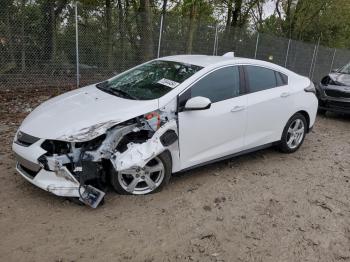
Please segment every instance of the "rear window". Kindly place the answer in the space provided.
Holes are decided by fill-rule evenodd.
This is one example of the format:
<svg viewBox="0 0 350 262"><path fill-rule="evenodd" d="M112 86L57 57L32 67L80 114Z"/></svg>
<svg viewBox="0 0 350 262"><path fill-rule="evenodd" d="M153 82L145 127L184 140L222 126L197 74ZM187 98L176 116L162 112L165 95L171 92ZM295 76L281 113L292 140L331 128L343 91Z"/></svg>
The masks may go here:
<svg viewBox="0 0 350 262"><path fill-rule="evenodd" d="M249 66L245 66L246 72L248 76L248 80L249 88L251 93L265 90L273 88L280 86L283 86L288 84L288 76L282 73L267 68L256 66L251 66L247 65Z"/></svg>
<svg viewBox="0 0 350 262"><path fill-rule="evenodd" d="M277 84L276 81L275 71L263 67L253 66L245 66L247 74L248 74L248 82L249 84L250 92L256 92L265 90L276 87Z"/></svg>

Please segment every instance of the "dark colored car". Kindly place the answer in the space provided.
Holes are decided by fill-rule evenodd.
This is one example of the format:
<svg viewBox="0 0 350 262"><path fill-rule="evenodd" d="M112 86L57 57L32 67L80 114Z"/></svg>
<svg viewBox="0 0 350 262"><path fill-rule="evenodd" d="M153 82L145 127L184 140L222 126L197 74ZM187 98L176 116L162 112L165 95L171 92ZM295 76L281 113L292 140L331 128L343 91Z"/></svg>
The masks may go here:
<svg viewBox="0 0 350 262"><path fill-rule="evenodd" d="M318 86L316 91L319 102L319 112L324 113L328 111L340 113L350 114L350 63L339 69L334 71L327 76L323 78Z"/></svg>

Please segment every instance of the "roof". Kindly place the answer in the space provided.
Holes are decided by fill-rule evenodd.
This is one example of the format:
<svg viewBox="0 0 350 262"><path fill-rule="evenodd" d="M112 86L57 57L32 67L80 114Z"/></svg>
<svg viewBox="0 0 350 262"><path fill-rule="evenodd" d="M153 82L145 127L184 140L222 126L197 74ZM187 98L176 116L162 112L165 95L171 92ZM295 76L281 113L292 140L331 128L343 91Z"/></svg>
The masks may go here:
<svg viewBox="0 0 350 262"><path fill-rule="evenodd" d="M237 58L232 57L220 56L218 56L198 55L177 55L173 56L169 56L160 58L160 60L172 61L184 63L189 64L196 65L204 67L214 64L226 61L231 61Z"/></svg>
<svg viewBox="0 0 350 262"><path fill-rule="evenodd" d="M196 55L178 55L170 56L159 58L159 60L171 61L201 66L202 67L206 67L218 64L230 64L230 61L236 64L240 64L240 63L257 65L265 67L285 73L292 74L290 73L295 73L285 68L273 63L261 60L252 59L248 58L236 57L231 56L229 52L223 56Z"/></svg>

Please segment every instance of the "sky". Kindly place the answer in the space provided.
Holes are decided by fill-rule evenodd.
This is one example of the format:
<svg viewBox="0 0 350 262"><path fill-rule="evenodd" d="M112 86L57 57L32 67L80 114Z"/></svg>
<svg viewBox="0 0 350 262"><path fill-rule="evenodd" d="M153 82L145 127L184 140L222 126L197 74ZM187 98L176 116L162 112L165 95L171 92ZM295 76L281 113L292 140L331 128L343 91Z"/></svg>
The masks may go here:
<svg viewBox="0 0 350 262"><path fill-rule="evenodd" d="M272 0L268 1L264 6L264 18L270 16L274 13L275 7L275 2Z"/></svg>
<svg viewBox="0 0 350 262"><path fill-rule="evenodd" d="M274 14L275 8L275 4L276 0L269 0L264 4L263 9L263 17L264 19ZM226 6L225 8L220 10L216 10L215 17L217 17L220 22L221 20L221 24L224 24L226 20L226 15L228 15L224 12L226 11Z"/></svg>

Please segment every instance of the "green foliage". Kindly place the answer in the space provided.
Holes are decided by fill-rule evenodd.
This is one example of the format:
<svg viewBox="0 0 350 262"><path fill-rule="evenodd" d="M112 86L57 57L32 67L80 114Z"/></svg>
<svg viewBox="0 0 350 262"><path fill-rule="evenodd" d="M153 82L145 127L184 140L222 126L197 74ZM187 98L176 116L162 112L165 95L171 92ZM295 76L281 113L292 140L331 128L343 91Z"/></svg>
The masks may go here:
<svg viewBox="0 0 350 262"><path fill-rule="evenodd" d="M267 17L260 15L266 0L168 0L167 11L164 20L162 47L161 55L175 54L188 52L212 54L216 24L225 26L220 35L222 43L226 43L230 49L233 41L239 43L239 38L250 38L256 29L263 33L316 43L320 36L322 45L333 47L350 48L350 0L273 0L277 7L274 13ZM109 71L120 71L157 54L158 37L163 0L149 0L146 7L144 0L80 0L78 4L79 16L79 33L80 61L87 66ZM74 8L75 0L0 0L0 67L14 72L20 68L33 71L53 66L72 69L75 63L75 31ZM242 29L238 35L233 26L238 24ZM254 28L253 23L259 23ZM141 9L146 13L140 14Z"/></svg>
<svg viewBox="0 0 350 262"><path fill-rule="evenodd" d="M309 42L315 42L320 38L323 45L332 47L345 48L350 48L350 1L346 0L300 0L296 1L288 0L274 0L279 3L279 4L275 14L265 19L260 29L261 32L268 33L276 35Z"/></svg>

